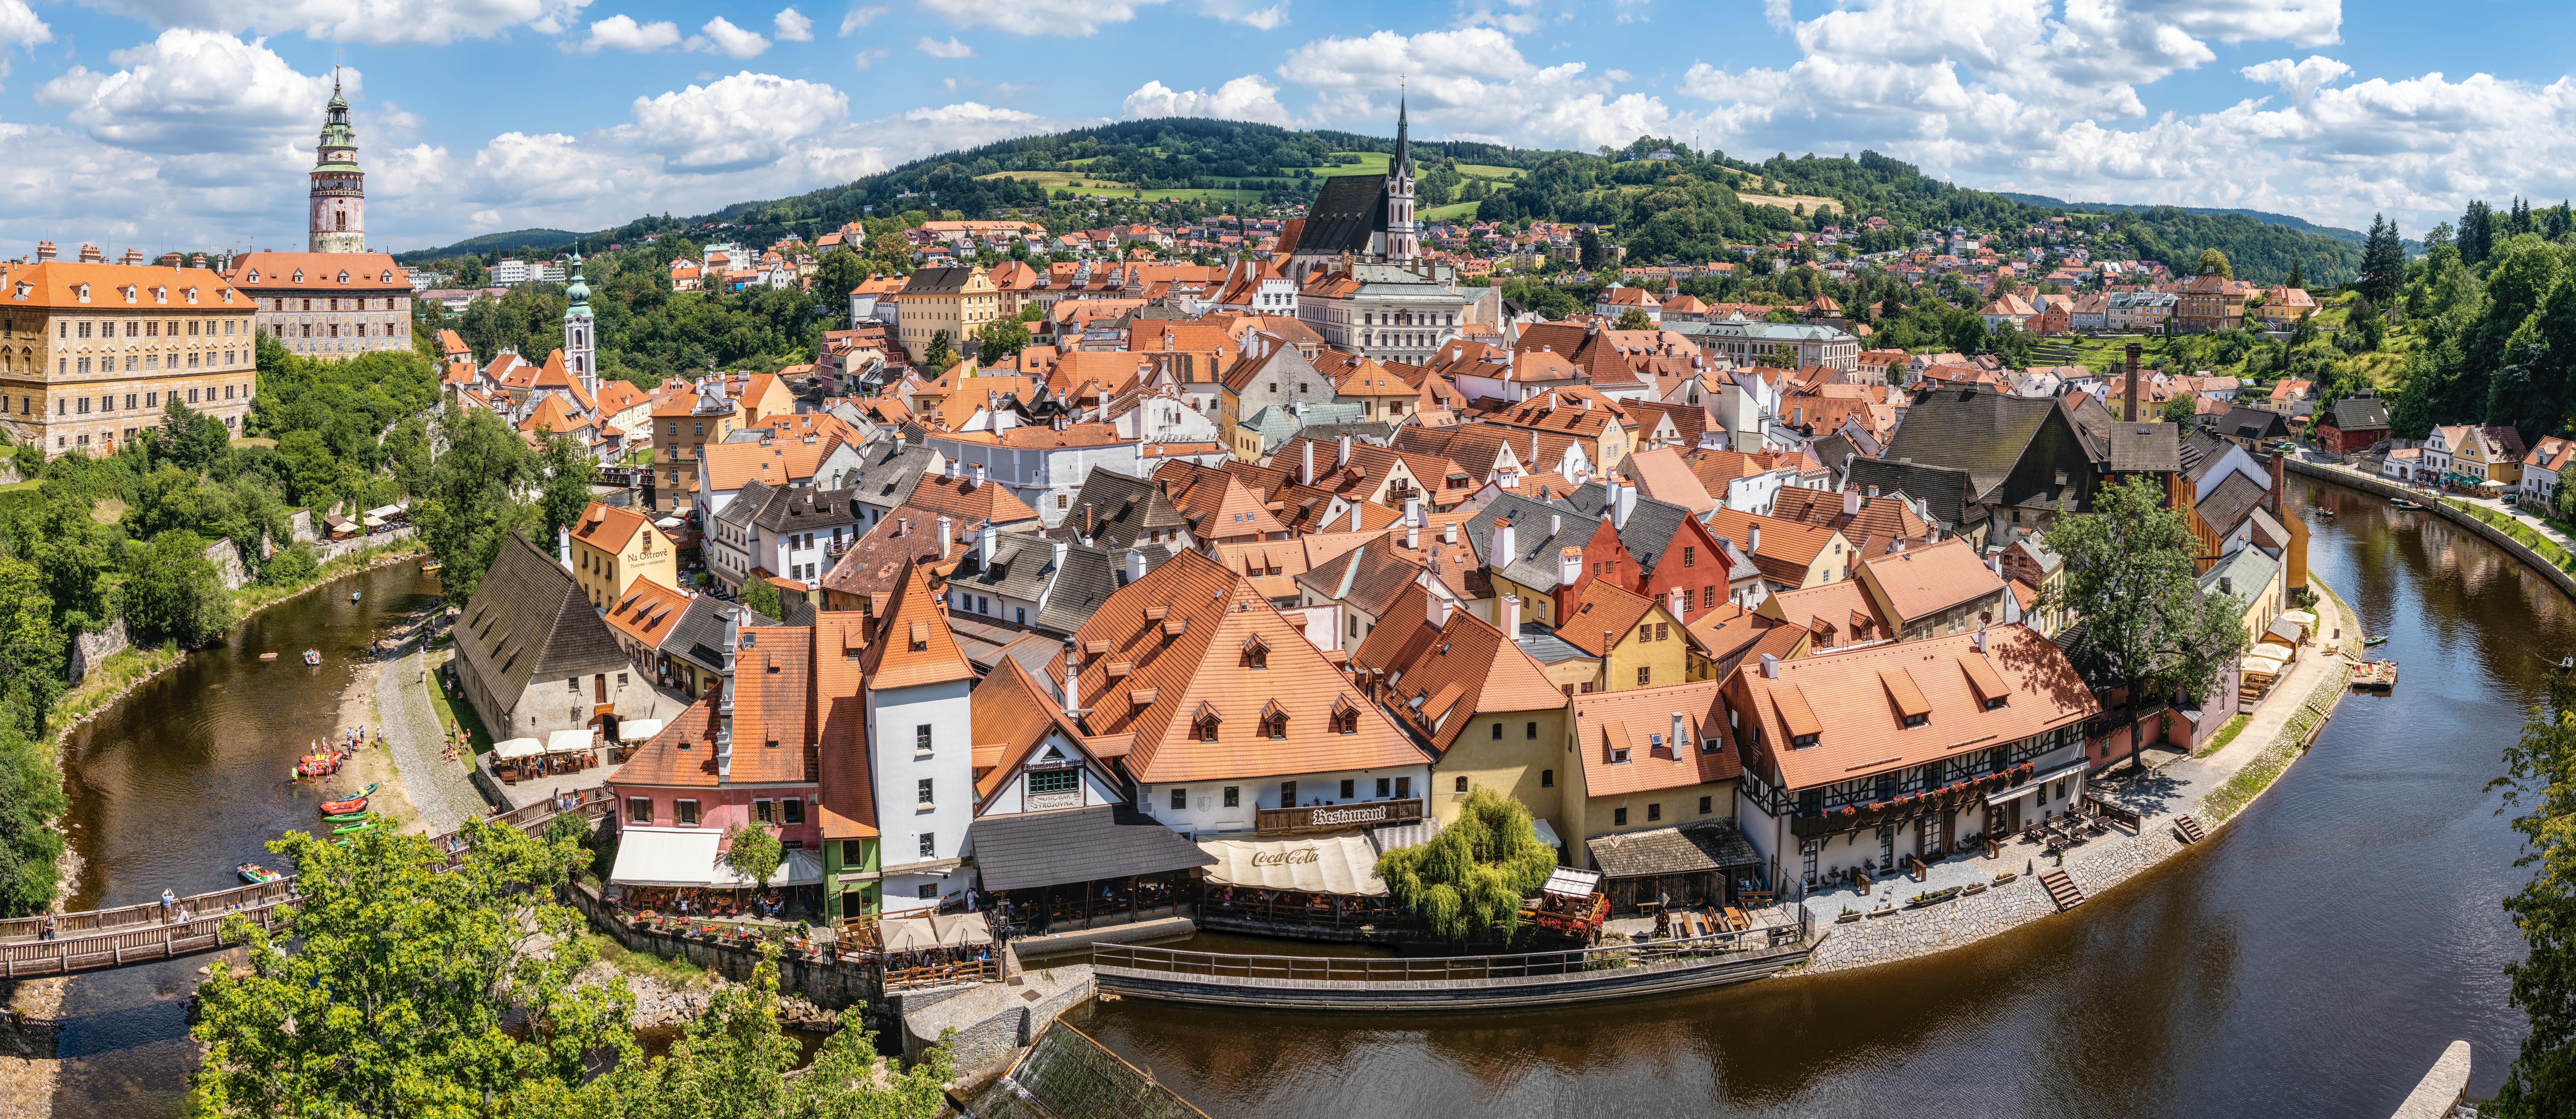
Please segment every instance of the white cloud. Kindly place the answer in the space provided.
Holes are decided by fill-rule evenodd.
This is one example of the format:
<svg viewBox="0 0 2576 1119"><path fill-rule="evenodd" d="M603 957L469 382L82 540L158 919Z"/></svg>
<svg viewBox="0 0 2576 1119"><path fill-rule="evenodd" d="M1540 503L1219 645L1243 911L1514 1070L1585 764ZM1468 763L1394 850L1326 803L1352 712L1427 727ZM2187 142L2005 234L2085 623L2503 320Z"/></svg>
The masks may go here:
<svg viewBox="0 0 2576 1119"><path fill-rule="evenodd" d="M1255 7L1259 0L1200 0L1199 8L1202 15L1225 22L1238 23L1263 31L1272 31L1289 23L1287 0L1265 6Z"/></svg>
<svg viewBox="0 0 2576 1119"><path fill-rule="evenodd" d="M1314 116L1347 127L1383 134L1393 127L1400 80L1420 134L1537 146L1570 146L1580 149L1628 143L1643 133L1671 133L1676 115L1653 96L1616 93L1606 79L1590 74L1581 61L1541 67L1524 58L1508 34L1489 26L1406 35L1383 30L1363 38L1325 38L1289 51L1277 72L1289 81L1313 89L1320 95Z"/></svg>
<svg viewBox="0 0 2576 1119"><path fill-rule="evenodd" d="M1183 91L1169 88L1158 80L1150 81L1126 97L1122 105L1122 114L1131 119L1162 117L1207 117L1251 121L1287 126L1291 116L1278 99L1279 87L1256 76L1248 75L1226 82L1212 93L1204 90Z"/></svg>
<svg viewBox="0 0 2576 1119"><path fill-rule="evenodd" d="M943 42L931 39L925 36L916 42L916 49L922 53L936 58L947 59L960 59L974 56L974 52L971 46L963 43L953 36Z"/></svg>
<svg viewBox="0 0 2576 1119"><path fill-rule="evenodd" d="M773 21L773 35L777 41L810 41L813 37L811 31L814 22L790 6L776 14Z"/></svg>
<svg viewBox="0 0 2576 1119"><path fill-rule="evenodd" d="M671 168L702 173L728 171L777 162L793 142L830 128L847 114L847 97L829 85L745 71L710 83L633 102L634 125L615 130L624 138L660 155Z"/></svg>
<svg viewBox="0 0 2576 1119"><path fill-rule="evenodd" d="M686 46L689 51L722 54L740 60L756 56L769 48L770 41L756 33L740 28L720 16L711 19L701 27L701 33L688 39Z"/></svg>
<svg viewBox="0 0 2576 1119"><path fill-rule="evenodd" d="M858 51L853 57L853 69L864 71L870 68L874 62L888 57L889 52L881 48L869 48Z"/></svg>
<svg viewBox="0 0 2576 1119"><path fill-rule="evenodd" d="M681 38L676 23L667 21L640 24L628 15L620 14L590 24L588 37L577 45L567 47L587 54L609 49L642 52L663 50L678 44Z"/></svg>
<svg viewBox="0 0 2576 1119"><path fill-rule="evenodd" d="M11 60L6 52L8 48L19 47L31 48L36 44L51 41L53 37L50 29L23 0L0 0L0 78L8 77Z"/></svg>
<svg viewBox="0 0 2576 1119"><path fill-rule="evenodd" d="M87 0L93 6L135 18L157 28L185 28L232 33L250 29L263 32L299 31L310 38L385 46L442 44L461 38L491 38L523 26L549 36L567 30L590 0Z"/></svg>
<svg viewBox="0 0 2576 1119"><path fill-rule="evenodd" d="M838 33L839 37L848 37L858 30L865 27L878 17L886 14L889 9L883 6L853 6L845 15L840 25Z"/></svg>
<svg viewBox="0 0 2576 1119"><path fill-rule="evenodd" d="M2279 86L2297 101L2305 102L2322 88L2350 73L2352 68L2341 61L2320 56L2312 56L2295 64L2288 59L2277 59L2239 69L2240 75L2252 81Z"/></svg>
<svg viewBox="0 0 2576 1119"><path fill-rule="evenodd" d="M1625 70L1615 68L1604 71L1604 77L1611 81L1619 83L1626 83L1634 81L1634 75Z"/></svg>
<svg viewBox="0 0 2576 1119"><path fill-rule="evenodd" d="M99 142L117 147L166 154L281 152L296 135L317 128L321 106L330 96L331 78L298 73L260 40L246 43L226 33L171 28L147 44L109 54L118 71L98 74L77 65L36 90L38 103L67 110L65 117ZM341 75L350 92L356 92L363 75L349 68Z"/></svg>
<svg viewBox="0 0 2576 1119"><path fill-rule="evenodd" d="M1159 4L1164 0L1019 0L1015 3L1001 4L986 0L921 0L922 7L940 14L959 26L988 26L1022 35L1051 35L1083 37L1095 34L1102 26L1129 22L1136 18L1139 8Z"/></svg>

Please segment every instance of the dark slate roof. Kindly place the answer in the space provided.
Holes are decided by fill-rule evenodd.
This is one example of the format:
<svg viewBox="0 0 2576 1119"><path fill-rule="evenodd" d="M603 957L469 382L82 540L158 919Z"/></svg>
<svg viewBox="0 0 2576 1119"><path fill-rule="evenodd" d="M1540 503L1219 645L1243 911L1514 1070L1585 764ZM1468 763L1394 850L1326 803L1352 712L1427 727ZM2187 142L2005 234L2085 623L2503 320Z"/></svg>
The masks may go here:
<svg viewBox="0 0 2576 1119"><path fill-rule="evenodd" d="M1597 836L1584 841L1597 866L1608 879L1692 873L1759 865L1762 858L1731 820L1696 821L1669 827Z"/></svg>
<svg viewBox="0 0 2576 1119"><path fill-rule="evenodd" d="M2181 469L2181 443L2175 424L2166 422L2113 422L2108 429L2108 460L2110 469L2116 472L2138 472L2171 473Z"/></svg>
<svg viewBox="0 0 2576 1119"><path fill-rule="evenodd" d="M1509 493L1498 496L1461 529L1480 564L1514 582L1540 592L1552 591L1560 583L1558 557L1565 538L1588 540L1596 529L1598 514L1587 515L1560 501L1545 502ZM1513 546L1518 555L1503 557L1490 555L1495 521L1508 516L1514 525ZM1560 529L1550 532L1550 516L1559 517Z"/></svg>
<svg viewBox="0 0 2576 1119"><path fill-rule="evenodd" d="M2125 679L2090 635L2088 623L2078 623L2063 630L2053 638L2087 688L2097 694L2109 692L2125 683Z"/></svg>
<svg viewBox="0 0 2576 1119"><path fill-rule="evenodd" d="M2346 431L2380 430L2390 428L2390 418L2382 400L2374 396L2357 396L2338 400L2328 409L2319 422Z"/></svg>
<svg viewBox="0 0 2576 1119"><path fill-rule="evenodd" d="M970 266L950 266L918 269L907 281L901 295L954 294L963 290L975 269Z"/></svg>
<svg viewBox="0 0 2576 1119"><path fill-rule="evenodd" d="M752 516L752 523L773 533L800 533L818 528L825 529L855 523L865 525L866 515L855 505L856 489L818 490L808 484L785 488L772 488ZM745 485L758 484L756 480Z"/></svg>
<svg viewBox="0 0 2576 1119"><path fill-rule="evenodd" d="M1086 505L1096 505L1099 521L1091 536L1094 546L1113 551L1122 550L1153 533L1170 533L1187 529L1187 520L1154 480L1135 477L1104 468L1094 468L1085 478L1082 486L1073 498L1063 521L1047 535L1079 542L1083 535Z"/></svg>
<svg viewBox="0 0 2576 1119"><path fill-rule="evenodd" d="M1387 224L1385 203L1387 178L1384 174L1358 174L1327 177L1307 215L1293 250L1296 255L1353 253L1364 254L1369 250L1372 233L1385 231Z"/></svg>
<svg viewBox="0 0 2576 1119"><path fill-rule="evenodd" d="M2285 418L2279 413L2240 405L2231 408L2217 423L2218 434L2237 438L2264 439L2288 437L2289 432Z"/></svg>
<svg viewBox="0 0 2576 1119"><path fill-rule="evenodd" d="M1520 648L1542 664L1554 664L1574 658L1589 658L1594 656L1574 646L1557 635L1556 631L1542 622L1522 622L1522 632L1516 643Z"/></svg>
<svg viewBox="0 0 2576 1119"><path fill-rule="evenodd" d="M1972 479L1964 470L1921 463L1899 462L1883 459L1854 459L1849 466L1847 483L1863 489L1875 485L1885 494L1902 493L1925 503L1930 518L1947 528L1956 529L1970 521L1969 507L1976 499Z"/></svg>
<svg viewBox="0 0 2576 1119"><path fill-rule="evenodd" d="M722 650L724 642L724 612L735 604L702 594L692 599L688 607L660 644L659 651L687 661L709 671L723 671ZM750 624L754 626L776 626L779 622L752 610Z"/></svg>
<svg viewBox="0 0 2576 1119"><path fill-rule="evenodd" d="M2220 534L2229 532L2266 498L2268 491L2241 472L2234 472L2195 507L2202 519Z"/></svg>
<svg viewBox="0 0 2576 1119"><path fill-rule="evenodd" d="M1636 499L1627 521L1618 530L1621 543L1639 562L1643 570L1652 571L1659 556L1670 547L1690 514L1685 507L1640 495ZM1596 480L1579 487L1568 496L1568 503L1588 517L1597 520L1607 497L1607 485Z"/></svg>
<svg viewBox="0 0 2576 1119"><path fill-rule="evenodd" d="M840 482L854 491L860 500L886 508L892 508L906 502L926 470L943 459L938 452L927 446L888 439L871 441L860 446L861 462L855 472Z"/></svg>
<svg viewBox="0 0 2576 1119"><path fill-rule="evenodd" d="M977 535L971 531L967 536L969 551L949 580L951 584L1038 604L1055 570L1053 550L1057 543L1039 534L1018 532L996 532L993 561L988 565L973 550Z"/></svg>
<svg viewBox="0 0 2576 1119"><path fill-rule="evenodd" d="M1299 434L1329 442L1337 440L1343 434L1350 434L1355 441L1380 446L1386 446L1393 437L1394 425L1385 421L1367 421L1348 423L1317 423L1300 427Z"/></svg>
<svg viewBox="0 0 2576 1119"><path fill-rule="evenodd" d="M2022 398L1979 386L1934 389L1917 396L1883 455L1885 459L1951 467L1967 472L1974 486L1970 497L1983 498L2004 483L2049 418L2062 407L2056 398Z"/></svg>
<svg viewBox="0 0 2576 1119"><path fill-rule="evenodd" d="M2182 474L2196 482L2220 462L2229 448L2228 444L2195 426L2181 438L2179 448Z"/></svg>
<svg viewBox="0 0 2576 1119"><path fill-rule="evenodd" d="M570 571L515 533L507 539L460 617L455 632L459 653L493 696L513 705L532 677L584 673L631 667L611 630L589 603Z"/></svg>
<svg viewBox="0 0 2576 1119"><path fill-rule="evenodd" d="M973 821L969 835L980 880L984 890L1012 890L1124 878L1216 864L1216 858L1169 828L1124 804L1035 813L988 816Z"/></svg>

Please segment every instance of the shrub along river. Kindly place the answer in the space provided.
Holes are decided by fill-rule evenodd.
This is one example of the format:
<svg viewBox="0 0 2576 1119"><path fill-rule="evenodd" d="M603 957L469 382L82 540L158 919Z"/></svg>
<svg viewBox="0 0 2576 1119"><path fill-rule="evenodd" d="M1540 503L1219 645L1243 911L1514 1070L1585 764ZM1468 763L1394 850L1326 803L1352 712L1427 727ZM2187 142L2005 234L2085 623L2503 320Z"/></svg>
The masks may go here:
<svg viewBox="0 0 2576 1119"><path fill-rule="evenodd" d="M2385 1115L2453 1038L2475 1045L2474 1094L2491 1093L2523 1030L2499 970L2522 950L2497 901L2524 880L2489 780L2544 681L2543 659L2576 654L2576 610L2546 582L2468 533L2368 495L2294 477L2294 493L2315 532L2311 567L2350 602L2406 673L2393 698L2350 697L2309 755L2212 841L2069 913L1951 953L1864 971L1766 981L1694 996L1539 1013L1403 1017L1234 1012L1129 1001L1078 1010L1077 1023L1217 1117L1341 1119L1442 1113L1511 1116L1990 1114L2022 1116ZM146 685L74 736L68 757L75 845L87 864L74 907L125 904L215 888L284 828L312 823L311 801L281 779L303 744L334 732L339 694L370 637L435 594L432 583L405 564L367 574L261 613L223 646ZM73 979L57 1115L175 1115L192 1059L182 1005L202 958ZM318 673L291 662L308 645L327 654Z"/></svg>

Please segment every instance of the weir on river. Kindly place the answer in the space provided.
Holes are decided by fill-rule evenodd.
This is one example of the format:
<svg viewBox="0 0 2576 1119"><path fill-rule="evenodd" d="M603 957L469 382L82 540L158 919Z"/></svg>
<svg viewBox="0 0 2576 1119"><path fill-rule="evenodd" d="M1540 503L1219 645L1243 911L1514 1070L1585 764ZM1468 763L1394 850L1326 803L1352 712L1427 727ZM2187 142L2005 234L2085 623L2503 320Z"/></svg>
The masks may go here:
<svg viewBox="0 0 2576 1119"><path fill-rule="evenodd" d="M1458 1016L1251 1011L1132 1002L1087 1004L1068 1019L1213 1116L1351 1119L1421 1113L1491 1116L1917 1114L2087 1116L2387 1114L2454 1038L2476 1046L2475 1095L2491 1094L2523 1030L2499 970L2522 946L2496 903L2526 879L2488 781L2546 680L2542 659L2576 655L2576 609L2548 583L2462 529L2351 490L2293 478L2294 500L2336 508L2333 521L2310 515L2312 570L2343 595L2408 675L2394 696L2347 699L2312 751L2212 840L2066 913L1956 951L1881 967L1632 1002ZM271 609L224 646L149 684L76 735L68 755L75 845L88 863L74 909L129 904L216 888L269 837L311 823L313 807L276 777L307 741L328 736L351 661L332 657L317 677L254 660L262 648L362 649L374 630L425 604L436 587L406 564ZM72 979L57 1115L175 1115L191 1060L182 1007L197 960ZM1209 950L1341 954L1206 938Z"/></svg>

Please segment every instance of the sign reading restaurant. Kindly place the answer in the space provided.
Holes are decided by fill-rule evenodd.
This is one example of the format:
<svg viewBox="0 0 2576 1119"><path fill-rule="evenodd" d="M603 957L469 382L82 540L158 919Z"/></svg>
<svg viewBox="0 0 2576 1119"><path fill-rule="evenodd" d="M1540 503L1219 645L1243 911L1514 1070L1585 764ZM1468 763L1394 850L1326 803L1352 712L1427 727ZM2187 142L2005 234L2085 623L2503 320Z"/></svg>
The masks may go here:
<svg viewBox="0 0 2576 1119"><path fill-rule="evenodd" d="M1317 806L1281 809L1262 809L1257 813L1256 829L1266 833L1325 830L1366 825L1410 822L1423 818L1423 800L1419 798L1404 799L1331 806Z"/></svg>

